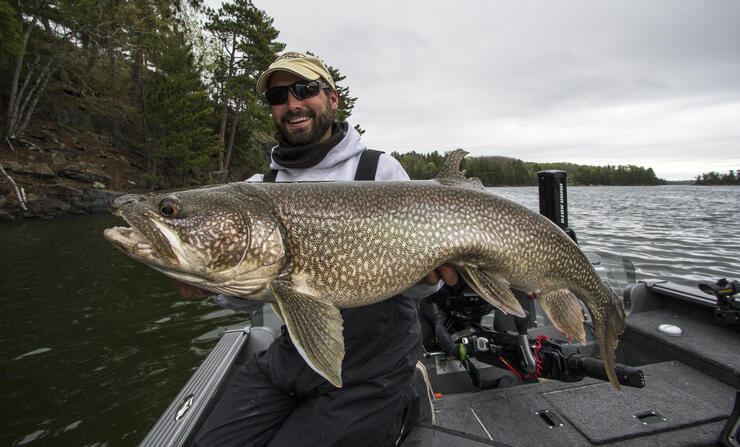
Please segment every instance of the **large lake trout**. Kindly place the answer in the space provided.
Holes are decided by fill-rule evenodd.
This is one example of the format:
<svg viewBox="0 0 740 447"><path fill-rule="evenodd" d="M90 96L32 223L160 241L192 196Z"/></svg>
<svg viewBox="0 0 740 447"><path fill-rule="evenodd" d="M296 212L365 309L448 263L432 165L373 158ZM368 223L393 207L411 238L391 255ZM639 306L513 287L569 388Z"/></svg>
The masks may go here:
<svg viewBox="0 0 740 447"><path fill-rule="evenodd" d="M577 245L553 223L527 208L487 192L476 179L465 178L458 165L467 152L458 150L450 154L435 181L396 182L238 183L167 193L120 196L109 207L131 226L105 229L105 238L130 256L178 280L219 293L275 303L297 349L311 367L337 387L342 386L341 367L344 355L343 324L339 309L369 305L391 297L411 287L444 262L452 264L477 293L504 313L525 316L510 287L536 295L552 321L563 334L585 343L581 300L590 312L609 379L619 389L614 369L616 343L626 324L620 299L599 277Z"/></svg>

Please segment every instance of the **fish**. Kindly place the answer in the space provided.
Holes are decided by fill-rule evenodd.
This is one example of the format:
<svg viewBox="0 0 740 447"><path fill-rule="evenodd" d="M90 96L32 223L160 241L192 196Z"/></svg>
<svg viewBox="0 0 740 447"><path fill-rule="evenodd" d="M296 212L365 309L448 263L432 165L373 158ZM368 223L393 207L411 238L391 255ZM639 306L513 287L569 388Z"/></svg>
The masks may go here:
<svg viewBox="0 0 740 447"><path fill-rule="evenodd" d="M179 281L218 293L272 303L283 319L293 343L308 365L335 386L342 387L341 366L344 355L343 322L339 309L371 305L409 289L441 264L451 264L478 295L504 313L522 317L526 316L511 288L536 296L555 326L569 338L586 344L582 302L589 311L610 383L618 390L615 351L625 325L625 314L618 295L603 282L576 243L551 221L521 205L491 193L475 178L467 178L459 166L467 152L461 149L449 153L440 172L432 181L259 183L241 182L170 192L124 195L113 200L108 209L130 226L105 229L103 237L127 255Z"/></svg>

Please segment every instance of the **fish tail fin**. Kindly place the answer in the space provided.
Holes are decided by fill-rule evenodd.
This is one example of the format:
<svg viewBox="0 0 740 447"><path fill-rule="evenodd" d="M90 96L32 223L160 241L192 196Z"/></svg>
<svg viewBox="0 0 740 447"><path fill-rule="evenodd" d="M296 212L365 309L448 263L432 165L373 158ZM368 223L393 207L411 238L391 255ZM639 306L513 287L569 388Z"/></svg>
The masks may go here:
<svg viewBox="0 0 740 447"><path fill-rule="evenodd" d="M521 317L525 317L526 315L519 302L509 288L509 282L494 273L483 270L477 267L469 266L464 266L462 271L460 272L468 284L483 298L488 302L507 314L512 314Z"/></svg>
<svg viewBox="0 0 740 447"><path fill-rule="evenodd" d="M600 336L598 337L600 350L605 369L610 382L616 390L621 391L621 387L616 374L616 349L618 342L618 335L612 326L606 326L601 322L594 321L595 330Z"/></svg>
<svg viewBox="0 0 740 447"><path fill-rule="evenodd" d="M583 310L579 300L569 289L557 289L539 295L539 299L543 309L559 331L571 339L575 339L586 346L586 338L583 324L584 318Z"/></svg>

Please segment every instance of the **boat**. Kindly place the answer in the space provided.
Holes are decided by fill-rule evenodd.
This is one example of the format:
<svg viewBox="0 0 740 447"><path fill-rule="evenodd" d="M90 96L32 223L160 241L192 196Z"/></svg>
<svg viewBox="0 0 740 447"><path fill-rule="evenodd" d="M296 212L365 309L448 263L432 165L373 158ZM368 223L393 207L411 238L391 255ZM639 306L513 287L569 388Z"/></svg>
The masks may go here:
<svg viewBox="0 0 740 447"><path fill-rule="evenodd" d="M619 287L627 316L627 327L617 348L617 372L622 391L616 391L606 377L590 322L586 314L587 345L575 344L563 338L536 302L515 291L528 316L523 319L495 312L491 306L467 288L422 301L419 309L424 335L424 356L419 367L417 385L425 390L431 399L420 404L420 421L399 439L399 446L582 446L707 445L740 446L740 282L726 279L708 279L692 287L667 280L634 281L634 266L626 259L610 259L587 253L597 271L613 288ZM250 322L229 328L139 445L146 446L188 446L238 368L251 355L265 349L279 335L282 322L268 305L250 312ZM576 241L575 233L568 227L566 175L564 171L544 171L539 174L540 210Z"/></svg>

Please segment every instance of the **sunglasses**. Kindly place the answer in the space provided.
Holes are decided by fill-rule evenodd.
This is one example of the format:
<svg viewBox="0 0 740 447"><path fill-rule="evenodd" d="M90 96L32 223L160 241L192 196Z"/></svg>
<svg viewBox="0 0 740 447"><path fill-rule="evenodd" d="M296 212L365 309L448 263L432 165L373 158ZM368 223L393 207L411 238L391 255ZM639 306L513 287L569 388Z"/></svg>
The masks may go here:
<svg viewBox="0 0 740 447"><path fill-rule="evenodd" d="M329 88L329 84L316 80L310 81L298 81L288 86L284 86L272 87L265 92L265 96L268 104L274 106L284 104L288 99L288 92L290 91L297 100L304 100L318 95L322 89Z"/></svg>

